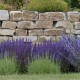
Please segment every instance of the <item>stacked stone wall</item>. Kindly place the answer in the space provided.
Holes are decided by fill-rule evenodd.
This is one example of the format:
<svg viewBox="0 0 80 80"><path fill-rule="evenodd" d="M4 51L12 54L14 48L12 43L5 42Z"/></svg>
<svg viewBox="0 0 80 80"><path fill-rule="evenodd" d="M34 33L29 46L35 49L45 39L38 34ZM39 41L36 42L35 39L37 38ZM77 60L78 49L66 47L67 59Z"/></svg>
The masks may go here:
<svg viewBox="0 0 80 80"><path fill-rule="evenodd" d="M11 39L17 39L24 38L24 40L29 39L30 39L34 42L40 41L40 42L42 41L51 39L55 41L55 40L59 40L59 39L63 33L74 36L79 37L80 37L80 13L78 12L65 12L67 13L63 12L50 12L40 13L36 11L29 11L25 10L19 11L12 11L4 10L0 10L0 41Z"/></svg>

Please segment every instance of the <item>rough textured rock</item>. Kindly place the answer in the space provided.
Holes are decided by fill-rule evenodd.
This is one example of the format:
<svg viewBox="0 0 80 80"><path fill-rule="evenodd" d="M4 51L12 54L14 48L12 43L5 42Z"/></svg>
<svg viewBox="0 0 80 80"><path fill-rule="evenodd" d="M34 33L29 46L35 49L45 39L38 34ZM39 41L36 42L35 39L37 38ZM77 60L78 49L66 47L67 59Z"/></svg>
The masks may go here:
<svg viewBox="0 0 80 80"><path fill-rule="evenodd" d="M9 29L15 29L17 27L17 23L16 22L8 21L3 21L2 26L2 28Z"/></svg>
<svg viewBox="0 0 80 80"><path fill-rule="evenodd" d="M12 40L12 37L2 36L0 36L0 42L10 40Z"/></svg>
<svg viewBox="0 0 80 80"><path fill-rule="evenodd" d="M56 36L55 39L55 41L60 41L61 37L62 36Z"/></svg>
<svg viewBox="0 0 80 80"><path fill-rule="evenodd" d="M0 10L0 21L9 20L9 15L8 10Z"/></svg>
<svg viewBox="0 0 80 80"><path fill-rule="evenodd" d="M77 35L78 38L80 38L80 35Z"/></svg>
<svg viewBox="0 0 80 80"><path fill-rule="evenodd" d="M80 35L80 30L78 30L72 29L71 32L73 34Z"/></svg>
<svg viewBox="0 0 80 80"><path fill-rule="evenodd" d="M44 21L49 21L50 19L49 13L47 12L43 13L39 13L39 20Z"/></svg>
<svg viewBox="0 0 80 80"><path fill-rule="evenodd" d="M65 13L61 12L49 12L51 22L52 21L61 21L66 20L66 16Z"/></svg>
<svg viewBox="0 0 80 80"><path fill-rule="evenodd" d="M36 21L36 23L32 26L35 28L42 29L46 28L44 29L48 28L52 28L53 24L53 22L49 21Z"/></svg>
<svg viewBox="0 0 80 80"><path fill-rule="evenodd" d="M13 40L14 40L24 39L24 43L26 41L27 37L28 36L13 36Z"/></svg>
<svg viewBox="0 0 80 80"><path fill-rule="evenodd" d="M58 36L62 34L63 32L63 30L61 29L47 29L45 30L44 31L44 35L49 36Z"/></svg>
<svg viewBox="0 0 80 80"><path fill-rule="evenodd" d="M80 22L75 22L74 25L75 25L75 29L80 29Z"/></svg>
<svg viewBox="0 0 80 80"><path fill-rule="evenodd" d="M33 29L33 22L31 21L20 21L22 22L18 22L18 27L16 28L23 29Z"/></svg>
<svg viewBox="0 0 80 80"><path fill-rule="evenodd" d="M55 41L55 37L53 36L38 36L38 41L41 42L46 41L47 39L47 41L51 39L51 40Z"/></svg>
<svg viewBox="0 0 80 80"><path fill-rule="evenodd" d="M40 35L38 36L43 35L43 30L38 29L40 30L37 29L33 29L35 30L29 30L29 35L34 36Z"/></svg>
<svg viewBox="0 0 80 80"><path fill-rule="evenodd" d="M70 34L71 33L71 29L67 29L66 28L65 33Z"/></svg>
<svg viewBox="0 0 80 80"><path fill-rule="evenodd" d="M72 23L68 21L58 21L55 26L57 28L73 28L73 23Z"/></svg>
<svg viewBox="0 0 80 80"><path fill-rule="evenodd" d="M20 29L16 29L15 34L17 36L27 36L27 30Z"/></svg>
<svg viewBox="0 0 80 80"><path fill-rule="evenodd" d="M27 36L27 40L29 40L33 42L37 42L37 36Z"/></svg>
<svg viewBox="0 0 80 80"><path fill-rule="evenodd" d="M4 29L0 29L0 35L2 36L6 35L9 36L13 36L15 31L16 30Z"/></svg>
<svg viewBox="0 0 80 80"><path fill-rule="evenodd" d="M80 12L66 12L68 13L60 12L49 12L39 13L35 11L29 11L25 10L21 11L9 11L9 14L7 10L0 10L0 38L1 42L3 40L7 40L9 37L13 37L13 39L19 39L24 38L25 41L26 39L30 40L35 43L36 42L41 41L39 42L51 39L54 41L59 41L62 34L63 33L64 33L70 36L71 35L72 35L76 37L77 35L80 36Z"/></svg>
<svg viewBox="0 0 80 80"><path fill-rule="evenodd" d="M15 21L21 21L22 17L22 12L20 11L10 11L10 20Z"/></svg>
<svg viewBox="0 0 80 80"><path fill-rule="evenodd" d="M36 11L31 11L23 10L22 15L22 20L29 21L27 20L32 21L36 21L38 18L38 12Z"/></svg>
<svg viewBox="0 0 80 80"><path fill-rule="evenodd" d="M69 21L75 22L79 21L79 13L77 12L67 12L67 17Z"/></svg>

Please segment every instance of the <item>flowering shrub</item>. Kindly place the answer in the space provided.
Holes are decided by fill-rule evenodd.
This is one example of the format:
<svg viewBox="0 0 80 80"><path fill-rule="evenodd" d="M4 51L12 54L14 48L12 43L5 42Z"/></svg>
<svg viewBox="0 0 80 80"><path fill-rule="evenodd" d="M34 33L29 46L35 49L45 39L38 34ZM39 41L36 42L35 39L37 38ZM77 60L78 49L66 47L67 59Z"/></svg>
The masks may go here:
<svg viewBox="0 0 80 80"><path fill-rule="evenodd" d="M23 39L19 39L21 40L11 40L13 41L8 40L4 42L1 42L0 47L0 58L2 58L6 55L8 57L14 57L16 60L18 64L19 70L19 72L23 73L23 71L24 73L26 69L25 65L28 63L27 56L27 55L31 55L29 54L31 51L31 46L32 48L31 43L32 42L26 42L25 44Z"/></svg>
<svg viewBox="0 0 80 80"><path fill-rule="evenodd" d="M19 72L23 73L27 72L26 64L28 67L28 64L35 60L36 59L47 57L51 60L57 62L61 65L62 68L67 67L67 72L69 69L70 65L78 69L79 72L80 68L80 64L79 66L80 62L80 38L76 38L76 39L63 35L59 42L54 42L51 40L40 43L36 44L38 43L33 44L31 41L26 40L26 42L24 42L24 39L16 40L18 39L14 40L8 40L0 43L0 58L2 59L4 56L5 55L8 57L14 57L16 60L19 68ZM66 69L65 70L66 72Z"/></svg>

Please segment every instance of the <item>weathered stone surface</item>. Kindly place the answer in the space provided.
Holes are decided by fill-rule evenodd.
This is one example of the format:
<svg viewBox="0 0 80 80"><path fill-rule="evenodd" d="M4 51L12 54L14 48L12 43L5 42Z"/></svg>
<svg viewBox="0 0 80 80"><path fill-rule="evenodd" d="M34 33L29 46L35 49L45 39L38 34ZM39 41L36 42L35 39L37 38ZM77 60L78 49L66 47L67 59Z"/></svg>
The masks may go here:
<svg viewBox="0 0 80 80"><path fill-rule="evenodd" d="M80 22L75 22L74 25L75 25L75 29L80 29Z"/></svg>
<svg viewBox="0 0 80 80"><path fill-rule="evenodd" d="M78 38L80 38L80 35L77 35Z"/></svg>
<svg viewBox="0 0 80 80"><path fill-rule="evenodd" d="M71 33L71 29L67 29L66 28L65 33L70 34Z"/></svg>
<svg viewBox="0 0 80 80"><path fill-rule="evenodd" d="M16 22L8 21L3 21L2 26L2 28L9 29L15 29L17 27L17 23Z"/></svg>
<svg viewBox="0 0 80 80"><path fill-rule="evenodd" d="M13 36L13 40L14 40L24 39L24 43L26 41L27 37L28 36Z"/></svg>
<svg viewBox="0 0 80 80"><path fill-rule="evenodd" d="M10 40L12 40L12 37L2 36L0 36L0 42Z"/></svg>
<svg viewBox="0 0 80 80"><path fill-rule="evenodd" d="M37 36L27 36L27 40L29 40L33 42L36 42L37 40Z"/></svg>
<svg viewBox="0 0 80 80"><path fill-rule="evenodd" d="M22 17L22 12L20 11L10 11L10 20L15 21L21 21Z"/></svg>
<svg viewBox="0 0 80 80"><path fill-rule="evenodd" d="M51 36L58 36L62 34L63 32L63 30L61 29L47 29L45 30L44 31L44 35Z"/></svg>
<svg viewBox="0 0 80 80"><path fill-rule="evenodd" d="M34 36L39 35L43 35L43 30L33 29L35 30L29 30L29 35Z"/></svg>
<svg viewBox="0 0 80 80"><path fill-rule="evenodd" d="M46 41L51 40L55 41L55 37L53 36L38 36L38 42L42 42Z"/></svg>
<svg viewBox="0 0 80 80"><path fill-rule="evenodd" d="M61 21L66 20L66 16L65 13L61 12L49 12L51 22L52 21Z"/></svg>
<svg viewBox="0 0 80 80"><path fill-rule="evenodd" d="M53 22L51 21L36 21L36 23L32 26L35 28L41 29L43 28L47 29L45 28L52 28L53 24Z"/></svg>
<svg viewBox="0 0 80 80"><path fill-rule="evenodd" d="M48 12L44 12L46 13L39 13L39 20L44 21L49 21L50 17Z"/></svg>
<svg viewBox="0 0 80 80"><path fill-rule="evenodd" d="M62 36L56 36L55 38L56 40L54 41L60 41L61 37Z"/></svg>
<svg viewBox="0 0 80 80"><path fill-rule="evenodd" d="M75 22L79 21L79 13L77 12L67 12L67 17L69 21Z"/></svg>
<svg viewBox="0 0 80 80"><path fill-rule="evenodd" d="M72 34L68 34L68 36L74 39L78 38L77 37L77 35Z"/></svg>
<svg viewBox="0 0 80 80"><path fill-rule="evenodd" d="M8 35L6 36L10 35L8 36L13 36L15 31L16 30L4 29L0 29L0 35Z"/></svg>
<svg viewBox="0 0 80 80"><path fill-rule="evenodd" d="M57 28L73 28L73 23L72 23L68 21L58 21L55 26Z"/></svg>
<svg viewBox="0 0 80 80"><path fill-rule="evenodd" d="M34 21L38 19L38 12L36 11L31 11L23 10L22 15L22 20L29 21L27 20Z"/></svg>
<svg viewBox="0 0 80 80"><path fill-rule="evenodd" d="M0 10L0 21L9 20L9 15L8 10Z"/></svg>
<svg viewBox="0 0 80 80"><path fill-rule="evenodd" d="M18 22L18 27L16 28L23 29L33 29L33 22L31 21L20 21L22 22Z"/></svg>
<svg viewBox="0 0 80 80"><path fill-rule="evenodd" d="M71 32L72 34L76 34L76 35L80 34L80 30L78 30L72 29Z"/></svg>
<svg viewBox="0 0 80 80"><path fill-rule="evenodd" d="M15 34L17 36L27 36L27 30L20 29L16 29Z"/></svg>

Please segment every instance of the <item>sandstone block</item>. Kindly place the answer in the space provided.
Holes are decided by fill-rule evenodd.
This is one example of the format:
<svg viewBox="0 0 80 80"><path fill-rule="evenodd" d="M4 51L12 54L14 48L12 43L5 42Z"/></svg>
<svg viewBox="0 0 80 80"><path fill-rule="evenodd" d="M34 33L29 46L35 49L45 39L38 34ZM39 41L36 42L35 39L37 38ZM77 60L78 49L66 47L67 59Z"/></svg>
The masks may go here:
<svg viewBox="0 0 80 80"><path fill-rule="evenodd" d="M75 22L74 25L75 25L75 29L80 29L80 22Z"/></svg>
<svg viewBox="0 0 80 80"><path fill-rule="evenodd" d="M37 40L37 36L27 36L27 40L34 42L38 41Z"/></svg>
<svg viewBox="0 0 80 80"><path fill-rule="evenodd" d="M44 35L49 36L57 36L62 35L63 31L62 29L48 29L44 30Z"/></svg>
<svg viewBox="0 0 80 80"><path fill-rule="evenodd" d="M0 10L0 21L9 20L9 15L8 10Z"/></svg>
<svg viewBox="0 0 80 80"><path fill-rule="evenodd" d="M9 36L13 36L15 31L16 30L4 29L0 29L0 35L4 36L3 35Z"/></svg>
<svg viewBox="0 0 80 80"><path fill-rule="evenodd" d="M20 11L10 11L10 20L15 21L21 21L22 17L22 12Z"/></svg>
<svg viewBox="0 0 80 80"><path fill-rule="evenodd" d="M12 37L2 36L0 36L0 42L10 40L12 40Z"/></svg>
<svg viewBox="0 0 80 80"><path fill-rule="evenodd" d="M55 40L56 38L56 41L60 41L60 40L62 36L56 36Z"/></svg>
<svg viewBox="0 0 80 80"><path fill-rule="evenodd" d="M38 36L38 40L39 42L43 42L46 41L51 40L55 41L55 37L53 36Z"/></svg>
<svg viewBox="0 0 80 80"><path fill-rule="evenodd" d="M38 18L38 12L36 11L31 11L23 10L22 15L22 20L28 21L26 20L31 21L36 21Z"/></svg>
<svg viewBox="0 0 80 80"><path fill-rule="evenodd" d="M35 30L29 30L29 35L33 36L42 35L43 35L43 30L37 30L39 29Z"/></svg>
<svg viewBox="0 0 80 80"><path fill-rule="evenodd" d="M71 29L67 29L66 28L65 33L70 34L71 33Z"/></svg>
<svg viewBox="0 0 80 80"><path fill-rule="evenodd" d="M73 34L80 35L80 30L78 30L72 29L71 32Z"/></svg>
<svg viewBox="0 0 80 80"><path fill-rule="evenodd" d="M77 35L77 38L80 38L80 35Z"/></svg>
<svg viewBox="0 0 80 80"><path fill-rule="evenodd" d="M58 21L55 26L57 28L73 28L73 23L72 23L68 21Z"/></svg>
<svg viewBox="0 0 80 80"><path fill-rule="evenodd" d="M76 22L79 21L79 13L77 12L68 12L67 14L68 20L72 22Z"/></svg>
<svg viewBox="0 0 80 80"><path fill-rule="evenodd" d="M15 29L17 27L17 23L16 22L8 21L3 21L2 26L2 28L9 29Z"/></svg>
<svg viewBox="0 0 80 80"><path fill-rule="evenodd" d="M46 13L39 13L39 20L44 21L49 21L50 17L48 12L44 12Z"/></svg>
<svg viewBox="0 0 80 80"><path fill-rule="evenodd" d="M31 21L20 21L22 22L18 22L18 27L16 28L23 29L33 29L33 22Z"/></svg>
<svg viewBox="0 0 80 80"><path fill-rule="evenodd" d="M17 36L27 36L27 30L20 29L16 29L15 34Z"/></svg>
<svg viewBox="0 0 80 80"><path fill-rule="evenodd" d="M41 28L39 29L46 28L44 29L48 28L52 28L53 24L53 22L51 21L36 21L36 23L32 26L35 28L39 28L37 29Z"/></svg>
<svg viewBox="0 0 80 80"><path fill-rule="evenodd" d="M61 12L49 12L51 22L52 21L61 21L66 20L66 16L65 13Z"/></svg>
<svg viewBox="0 0 80 80"><path fill-rule="evenodd" d="M13 36L13 40L14 40L24 39L24 43L26 41L27 37L25 36Z"/></svg>
<svg viewBox="0 0 80 80"><path fill-rule="evenodd" d="M77 37L77 35L71 34L67 35L74 39L78 38Z"/></svg>

